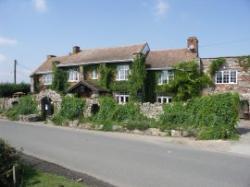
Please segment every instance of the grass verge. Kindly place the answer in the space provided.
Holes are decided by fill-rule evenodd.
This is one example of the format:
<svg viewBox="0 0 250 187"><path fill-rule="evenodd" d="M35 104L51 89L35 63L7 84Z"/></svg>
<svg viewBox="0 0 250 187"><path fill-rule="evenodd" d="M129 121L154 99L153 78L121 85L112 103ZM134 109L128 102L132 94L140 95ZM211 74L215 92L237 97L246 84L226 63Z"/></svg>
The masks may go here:
<svg viewBox="0 0 250 187"><path fill-rule="evenodd" d="M29 166L25 166L24 169L24 173L23 177L24 183L23 187L85 187L87 186L80 183L78 183L72 180L70 180L64 177L48 173L37 170Z"/></svg>

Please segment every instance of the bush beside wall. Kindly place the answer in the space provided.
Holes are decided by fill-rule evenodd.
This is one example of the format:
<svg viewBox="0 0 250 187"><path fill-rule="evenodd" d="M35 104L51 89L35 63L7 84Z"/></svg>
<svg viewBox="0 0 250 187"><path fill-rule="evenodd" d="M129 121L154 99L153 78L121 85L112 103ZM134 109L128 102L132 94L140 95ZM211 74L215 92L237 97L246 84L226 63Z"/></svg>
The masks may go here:
<svg viewBox="0 0 250 187"><path fill-rule="evenodd" d="M83 112L85 104L85 100L72 96L65 96L62 101L61 106L61 108L59 112L53 116L52 121L57 125L63 125L63 123L69 120L73 121L71 120L79 119L83 116Z"/></svg>
<svg viewBox="0 0 250 187"><path fill-rule="evenodd" d="M7 117L12 120L18 120L20 114L21 115L36 114L38 112L37 108L37 104L35 100L31 95L27 95L20 98L19 102L11 108L6 112Z"/></svg>
<svg viewBox="0 0 250 187"><path fill-rule="evenodd" d="M170 104L165 106L164 111L160 118L160 128L163 130L168 130L172 129L181 130L190 130L195 131L198 139L221 139L236 138L237 134L236 127L238 119L239 102L239 98L238 94L230 93L223 94L219 94L197 98L190 100L185 103L178 102Z"/></svg>

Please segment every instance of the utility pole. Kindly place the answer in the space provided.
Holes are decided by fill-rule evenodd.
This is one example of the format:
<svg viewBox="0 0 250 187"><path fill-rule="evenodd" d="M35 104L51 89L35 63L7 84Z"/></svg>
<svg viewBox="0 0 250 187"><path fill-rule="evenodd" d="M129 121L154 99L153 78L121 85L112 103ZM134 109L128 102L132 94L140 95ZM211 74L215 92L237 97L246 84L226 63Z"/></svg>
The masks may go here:
<svg viewBox="0 0 250 187"><path fill-rule="evenodd" d="M14 60L14 84L16 84L16 72L17 60Z"/></svg>

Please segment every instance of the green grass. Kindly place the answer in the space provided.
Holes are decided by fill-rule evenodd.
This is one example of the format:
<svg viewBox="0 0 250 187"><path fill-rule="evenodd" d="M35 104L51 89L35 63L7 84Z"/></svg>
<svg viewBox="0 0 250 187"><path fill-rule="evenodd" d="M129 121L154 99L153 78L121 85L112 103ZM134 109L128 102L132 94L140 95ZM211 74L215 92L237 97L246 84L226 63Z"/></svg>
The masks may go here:
<svg viewBox="0 0 250 187"><path fill-rule="evenodd" d="M25 166L24 171L24 187L61 187L59 186L68 187L86 187L86 185L81 184L65 178L66 177L59 176L52 174L47 173L39 171L27 166Z"/></svg>

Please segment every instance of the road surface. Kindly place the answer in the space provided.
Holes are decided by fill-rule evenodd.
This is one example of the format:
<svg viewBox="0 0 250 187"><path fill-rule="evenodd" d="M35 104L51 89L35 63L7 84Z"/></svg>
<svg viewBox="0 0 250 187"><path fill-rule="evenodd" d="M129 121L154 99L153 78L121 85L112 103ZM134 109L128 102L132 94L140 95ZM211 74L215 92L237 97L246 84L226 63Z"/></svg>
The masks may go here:
<svg viewBox="0 0 250 187"><path fill-rule="evenodd" d="M165 187L169 186L174 187L194 187L199 186L206 187L250 187L250 157L244 157L228 153L228 154L213 152L203 151L181 145L173 144L162 141L146 141L151 138L145 137L145 141L132 137L134 136L119 135L112 133L97 132L65 128L58 128L39 125L22 124L0 120L0 137L6 140L12 145L19 149L22 147L25 153L32 155L63 166L70 169L86 173L101 180L105 181L116 186L127 187Z"/></svg>

